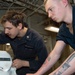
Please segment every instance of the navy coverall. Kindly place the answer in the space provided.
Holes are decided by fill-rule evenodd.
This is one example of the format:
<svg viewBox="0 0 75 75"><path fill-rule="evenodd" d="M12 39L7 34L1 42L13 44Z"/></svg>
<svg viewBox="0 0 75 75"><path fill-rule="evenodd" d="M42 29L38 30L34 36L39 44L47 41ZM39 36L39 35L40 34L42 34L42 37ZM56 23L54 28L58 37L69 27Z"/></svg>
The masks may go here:
<svg viewBox="0 0 75 75"><path fill-rule="evenodd" d="M41 66L45 60L48 54L47 55L47 50L43 40L41 36L35 31L29 28L28 29L25 35L20 39L17 38L17 37L13 39L12 39L3 33L0 34L0 44L10 43L11 46L14 54L14 59L19 59L29 61L29 63L30 67L23 67L19 69L16 70L18 71L16 71L18 75L25 75L27 73L33 73L37 71ZM38 59L39 60L36 60L36 56Z"/></svg>

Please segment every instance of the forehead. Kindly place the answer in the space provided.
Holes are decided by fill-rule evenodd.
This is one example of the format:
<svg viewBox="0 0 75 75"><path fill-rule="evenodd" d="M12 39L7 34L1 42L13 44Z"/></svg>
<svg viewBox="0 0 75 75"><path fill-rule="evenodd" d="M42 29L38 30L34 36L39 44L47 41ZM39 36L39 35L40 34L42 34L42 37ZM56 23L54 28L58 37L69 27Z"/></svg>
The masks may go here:
<svg viewBox="0 0 75 75"><path fill-rule="evenodd" d="M56 0L45 0L45 6L46 12L49 8L56 7L60 4L57 3L60 3Z"/></svg>
<svg viewBox="0 0 75 75"><path fill-rule="evenodd" d="M55 1L53 0L44 0L44 6L47 2L51 1Z"/></svg>
<svg viewBox="0 0 75 75"><path fill-rule="evenodd" d="M3 26L6 27L15 27L12 25L13 24L8 21L4 23Z"/></svg>
<svg viewBox="0 0 75 75"><path fill-rule="evenodd" d="M44 5L47 12L48 8L50 8L56 5L56 1L52 0L43 0L45 1L45 5Z"/></svg>
<svg viewBox="0 0 75 75"><path fill-rule="evenodd" d="M48 4L49 2L49 4L58 3L63 0L44 0L44 5Z"/></svg>

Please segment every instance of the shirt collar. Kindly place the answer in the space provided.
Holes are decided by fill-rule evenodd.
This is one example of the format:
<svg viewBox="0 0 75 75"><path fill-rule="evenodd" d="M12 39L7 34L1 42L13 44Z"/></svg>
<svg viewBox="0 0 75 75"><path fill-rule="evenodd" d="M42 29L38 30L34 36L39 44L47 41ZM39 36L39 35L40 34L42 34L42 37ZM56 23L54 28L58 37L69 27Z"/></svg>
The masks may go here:
<svg viewBox="0 0 75 75"><path fill-rule="evenodd" d="M31 40L31 31L29 27L24 37L26 40Z"/></svg>

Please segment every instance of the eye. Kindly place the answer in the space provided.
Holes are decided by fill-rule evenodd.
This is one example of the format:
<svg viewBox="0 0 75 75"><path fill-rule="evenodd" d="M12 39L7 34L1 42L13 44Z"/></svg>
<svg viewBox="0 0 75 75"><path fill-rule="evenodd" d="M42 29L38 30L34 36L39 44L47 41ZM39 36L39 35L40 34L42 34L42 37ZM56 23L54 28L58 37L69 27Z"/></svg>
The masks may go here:
<svg viewBox="0 0 75 75"><path fill-rule="evenodd" d="M54 7L52 7L47 10L52 12L54 9Z"/></svg>
<svg viewBox="0 0 75 75"><path fill-rule="evenodd" d="M13 28L8 28L10 30Z"/></svg>
<svg viewBox="0 0 75 75"><path fill-rule="evenodd" d="M13 28L5 27L7 28L3 28L6 29L11 30Z"/></svg>
<svg viewBox="0 0 75 75"><path fill-rule="evenodd" d="M52 11L52 8L49 8L48 11Z"/></svg>

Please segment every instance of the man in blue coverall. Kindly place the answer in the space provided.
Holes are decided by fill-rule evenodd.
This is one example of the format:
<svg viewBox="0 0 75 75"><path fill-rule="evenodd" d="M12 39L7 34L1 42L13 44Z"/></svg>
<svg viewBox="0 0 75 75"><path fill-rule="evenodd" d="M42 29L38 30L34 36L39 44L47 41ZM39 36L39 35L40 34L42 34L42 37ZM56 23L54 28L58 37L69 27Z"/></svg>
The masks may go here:
<svg viewBox="0 0 75 75"><path fill-rule="evenodd" d="M47 55L47 50L43 40L41 36L35 31L29 28L28 26L24 21L24 15L25 17L24 13L22 13L15 11L8 11L1 19L1 24L2 24L4 28L4 33L3 31L0 35L0 44L10 43L11 46L14 54L14 58L12 66L16 67L17 71L16 69L17 75L26 75L26 73L33 73L37 71L43 63L45 60L48 54ZM36 58L37 56L37 60Z"/></svg>

